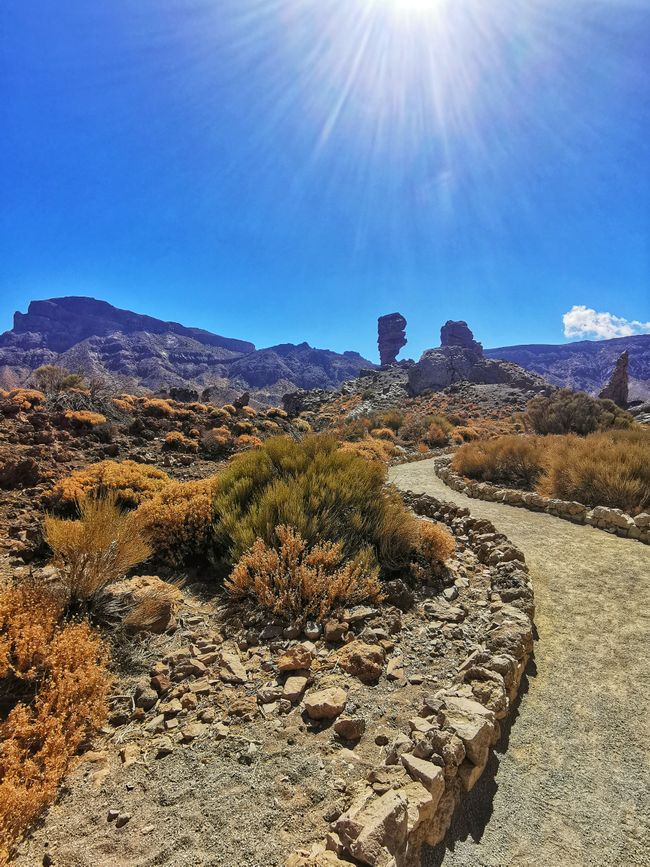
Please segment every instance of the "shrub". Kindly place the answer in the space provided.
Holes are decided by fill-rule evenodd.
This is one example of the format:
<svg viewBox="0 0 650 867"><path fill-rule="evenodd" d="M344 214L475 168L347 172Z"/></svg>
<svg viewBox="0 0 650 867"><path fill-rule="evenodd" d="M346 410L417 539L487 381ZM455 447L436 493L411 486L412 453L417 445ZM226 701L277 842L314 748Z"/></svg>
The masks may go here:
<svg viewBox="0 0 650 867"><path fill-rule="evenodd" d="M475 428L468 426L458 426L453 430L452 439L454 443L461 444L464 442L470 442L479 438L479 433Z"/></svg>
<svg viewBox="0 0 650 867"><path fill-rule="evenodd" d="M13 846L56 795L58 787L83 741L104 722L107 712L107 697L111 682L106 669L107 655L100 641L84 622L57 626L60 609L56 602L39 590L25 586L13 586L0 589L0 689L4 701L11 709L0 724L0 862L8 861Z"/></svg>
<svg viewBox="0 0 650 867"><path fill-rule="evenodd" d="M236 438L236 443L239 448L249 449L250 448L259 448L263 444L261 439L255 436L247 434L242 434Z"/></svg>
<svg viewBox="0 0 650 867"><path fill-rule="evenodd" d="M219 407L211 407L209 413L210 417L216 420L220 421L224 421L228 420L232 416L226 410Z"/></svg>
<svg viewBox="0 0 650 867"><path fill-rule="evenodd" d="M621 509L628 513L633 514L650 509L650 434L642 429L591 434L583 439L576 436L554 437L549 446L544 473L539 479L538 490L543 495L580 502L592 506L598 505Z"/></svg>
<svg viewBox="0 0 650 867"><path fill-rule="evenodd" d="M266 417L272 419L277 418L284 419L288 418L288 413L284 409L277 407L270 407L266 412Z"/></svg>
<svg viewBox="0 0 650 867"><path fill-rule="evenodd" d="M343 544L327 541L310 547L295 529L283 525L275 528L275 545L269 545L259 538L239 560L225 583L225 589L236 600L247 600L277 616L301 622L311 617L324 617L339 606L381 601L381 591L376 562L370 548L362 549L351 559L344 563Z"/></svg>
<svg viewBox="0 0 650 867"><path fill-rule="evenodd" d="M70 507L79 499L87 496L100 497L111 493L115 494L117 504L128 507L132 507L151 497L169 483L169 476L158 468L128 460L121 462L106 460L75 471L68 477L57 482L52 491L52 499L57 505Z"/></svg>
<svg viewBox="0 0 650 867"><path fill-rule="evenodd" d="M388 569L406 567L413 547L412 516L399 499L383 490L386 473L384 465L338 448L334 437L311 435L300 442L284 437L270 438L259 448L236 456L225 470L216 477L214 508L216 550L226 563L234 563L260 538L268 545L274 544L276 527L282 525L292 526L310 548L324 541L341 542L343 557L352 558L366 547L372 548L381 565ZM391 563L382 557L383 540L390 526L393 530Z"/></svg>
<svg viewBox="0 0 650 867"><path fill-rule="evenodd" d="M220 427L206 431L201 438L201 445L202 449L208 456L217 458L222 456L229 452L233 446L233 438L227 427Z"/></svg>
<svg viewBox="0 0 650 867"><path fill-rule="evenodd" d="M68 608L72 610L83 609L92 610L107 585L121 578L132 568L150 556L151 549L133 513L125 513L116 504L114 494L104 498L86 498L78 502L79 519L61 519L48 514L44 523L44 538L54 554L52 562L59 572L66 594Z"/></svg>
<svg viewBox="0 0 650 867"><path fill-rule="evenodd" d="M362 440L351 442L346 442L341 446L341 450L348 453L354 454L367 460L372 460L384 463L388 461L395 453L395 447L392 442L380 439L375 439L367 434Z"/></svg>
<svg viewBox="0 0 650 867"><path fill-rule="evenodd" d="M455 471L470 478L497 484L528 488L533 487L542 473L544 465L544 444L538 437L510 435L491 440L470 442L460 447L453 457L452 466Z"/></svg>
<svg viewBox="0 0 650 867"><path fill-rule="evenodd" d="M198 443L194 440L186 436L181 431L171 431L166 435L163 446L163 450L174 451L188 451L190 452L198 450Z"/></svg>
<svg viewBox="0 0 650 867"><path fill-rule="evenodd" d="M235 406L232 404L224 404L223 409L229 416L233 416L237 414L237 410Z"/></svg>
<svg viewBox="0 0 650 867"><path fill-rule="evenodd" d="M630 427L633 423L632 416L615 405L612 401L596 399L583 392L574 392L568 389L561 389L548 396L539 395L532 399L527 406L526 421L533 431L540 434L562 434L575 433L583 436L596 431L612 428L620 429Z"/></svg>
<svg viewBox="0 0 650 867"><path fill-rule="evenodd" d="M39 390L18 388L10 391L6 396L15 403L19 404L22 409L30 409L44 402L45 398L45 394Z"/></svg>
<svg viewBox="0 0 650 867"><path fill-rule="evenodd" d="M57 365L43 365L34 371L31 378L36 388L48 395L67 390L79 387L83 382L83 376L77 373L73 373L65 368Z"/></svg>
<svg viewBox="0 0 650 867"><path fill-rule="evenodd" d="M239 434L251 434L254 430L254 426L250 421L244 420L240 420L235 423L235 431Z"/></svg>
<svg viewBox="0 0 650 867"><path fill-rule="evenodd" d="M421 520L419 522L419 532L418 547L420 551L430 563L434 564L446 562L452 555L455 550L455 541L453 535L445 528L439 524L435 524L428 521Z"/></svg>
<svg viewBox="0 0 650 867"><path fill-rule="evenodd" d="M199 481L183 482L171 482L154 497L140 506L136 513L138 523L151 545L155 553L175 564L201 559L205 559L211 547L212 539L212 504L214 479L204 479Z"/></svg>
<svg viewBox="0 0 650 867"><path fill-rule="evenodd" d="M103 414L85 410L66 410L64 414L65 418L73 426L79 428L91 428L96 426L105 424L107 420Z"/></svg>
<svg viewBox="0 0 650 867"><path fill-rule="evenodd" d="M431 447L436 447L446 445L453 427L452 423L443 415L428 415L410 414L405 420L400 430L400 435L404 440L412 442L422 442Z"/></svg>
<svg viewBox="0 0 650 867"><path fill-rule="evenodd" d="M156 398L146 399L143 404L143 413L149 416L161 418L175 418L180 417L179 411L174 408L168 400Z"/></svg>
<svg viewBox="0 0 650 867"><path fill-rule="evenodd" d="M371 436L376 439L384 439L390 441L394 440L395 436L394 432L391 428L386 427L382 428L376 428L371 430L370 433Z"/></svg>
<svg viewBox="0 0 650 867"><path fill-rule="evenodd" d="M261 429L268 432L272 431L276 432L280 430L280 427L277 422L267 419L263 419L259 424ZM303 428L301 428L296 425L299 430L306 430ZM311 430L311 427L308 429Z"/></svg>
<svg viewBox="0 0 650 867"><path fill-rule="evenodd" d="M299 417L292 422L295 428L302 433L309 433L313 430L312 426L307 419ZM266 430L273 429L278 429L278 424L270 420L262 423ZM272 426L274 427L267 427Z"/></svg>
<svg viewBox="0 0 650 867"><path fill-rule="evenodd" d="M249 417L249 418L253 418L257 416L257 411L253 407L246 405L241 408L241 413Z"/></svg>

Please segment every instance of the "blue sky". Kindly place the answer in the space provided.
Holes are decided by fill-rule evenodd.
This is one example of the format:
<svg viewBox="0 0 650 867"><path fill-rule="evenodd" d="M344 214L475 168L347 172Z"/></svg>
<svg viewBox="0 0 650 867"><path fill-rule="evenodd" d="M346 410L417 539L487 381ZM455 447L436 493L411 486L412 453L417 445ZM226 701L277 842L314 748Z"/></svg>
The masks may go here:
<svg viewBox="0 0 650 867"><path fill-rule="evenodd" d="M0 9L0 330L10 327L13 310L25 310L29 299L87 293L127 308L254 341L258 346L301 340L337 350L354 349L375 358L377 315L398 310L408 318L409 357L438 342L439 326L448 318L465 318L486 347L525 342L558 342L588 334L593 313L604 337L610 321L625 332L650 330L650 81L647 74L650 16L649 0L286 0L58 0L4 0ZM577 305L579 313L567 327L561 317Z"/></svg>

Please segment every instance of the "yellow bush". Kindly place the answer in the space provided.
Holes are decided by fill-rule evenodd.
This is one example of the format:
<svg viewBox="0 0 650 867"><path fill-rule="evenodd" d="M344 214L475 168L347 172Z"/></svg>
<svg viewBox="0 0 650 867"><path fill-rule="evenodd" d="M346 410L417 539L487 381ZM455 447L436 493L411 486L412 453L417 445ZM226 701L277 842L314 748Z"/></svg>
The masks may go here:
<svg viewBox="0 0 650 867"><path fill-rule="evenodd" d="M57 568L68 598L68 605L73 608L83 605L89 608L97 601L106 586L124 576L130 569L150 556L151 549L133 513L125 513L116 505L114 493L106 498L86 498L78 502L79 519L63 519L48 515L44 522L44 538L53 553L52 563Z"/></svg>
<svg viewBox="0 0 650 867"><path fill-rule="evenodd" d="M527 488L534 486L543 470L545 445L541 437L510 435L490 440L470 442L460 447L453 457L452 467L455 471L470 478L502 485L509 485Z"/></svg>
<svg viewBox="0 0 650 867"><path fill-rule="evenodd" d="M211 542L212 530L212 500L214 484L214 479L204 479L199 481L183 482L171 482L153 498L140 506L136 513L138 522L149 541L155 553L175 563L204 558Z"/></svg>
<svg viewBox="0 0 650 867"><path fill-rule="evenodd" d="M293 422L295 428L299 431L303 433L309 433L313 431L312 427L308 420L300 417L297 417ZM274 424L277 429L278 424L271 421L267 421L266 424Z"/></svg>
<svg viewBox="0 0 650 867"><path fill-rule="evenodd" d="M163 446L164 450L175 451L198 451L198 443L194 440L189 438L179 431L171 431L166 435Z"/></svg>
<svg viewBox="0 0 650 867"><path fill-rule="evenodd" d="M211 407L209 413L210 417L216 420L223 421L228 420L232 415L224 409L217 407Z"/></svg>
<svg viewBox="0 0 650 867"><path fill-rule="evenodd" d="M57 482L52 491L53 501L62 506L69 506L85 496L102 496L111 492L115 492L117 504L132 507L151 497L169 483L169 475L156 467L128 460L121 462L106 460L73 472L70 476Z"/></svg>
<svg viewBox="0 0 650 867"><path fill-rule="evenodd" d="M381 597L381 588L378 576L379 570L370 549L361 550L353 559L344 562L343 543L324 542L309 549L305 541L294 528L279 525L275 530L276 544L270 547L261 538L241 557L224 585L227 592L236 600L245 600L278 616L300 622L312 617L323 618L337 607L379 601Z"/></svg>
<svg viewBox="0 0 650 867"><path fill-rule="evenodd" d="M107 419L103 414L85 410L76 411L74 410L66 410L64 414L66 419L74 426L79 427L94 427L98 425L106 423Z"/></svg>
<svg viewBox="0 0 650 867"><path fill-rule="evenodd" d="M433 564L446 562L453 554L455 550L455 541L453 535L445 528L441 525L432 523L428 521L420 520L419 522L418 544L418 548L428 561Z"/></svg>
<svg viewBox="0 0 650 867"><path fill-rule="evenodd" d="M144 400L143 409L144 414L154 417L167 418L174 418L179 417L179 413L168 400L153 398Z"/></svg>
<svg viewBox="0 0 650 867"><path fill-rule="evenodd" d="M280 430L280 428L277 422L267 419L260 421L260 426L262 430L271 432L276 432Z"/></svg>
<svg viewBox="0 0 650 867"><path fill-rule="evenodd" d="M127 413L132 413L134 404L133 403L120 398L113 398L112 402L115 407L122 412Z"/></svg>
<svg viewBox="0 0 650 867"><path fill-rule="evenodd" d="M45 395L42 391L33 389L28 389L16 388L5 394L8 398L17 403L23 408L31 408L45 401Z"/></svg>
<svg viewBox="0 0 650 867"><path fill-rule="evenodd" d="M346 442L342 444L341 451L355 454L367 460L386 462L395 454L395 447L393 443L389 441L381 439L376 439L367 435L361 440L354 442Z"/></svg>
<svg viewBox="0 0 650 867"><path fill-rule="evenodd" d="M231 416L233 416L237 414L237 410L235 406L231 404L226 404L223 406L223 410L229 414Z"/></svg>
<svg viewBox="0 0 650 867"><path fill-rule="evenodd" d="M235 431L240 434L250 434L254 431L254 427L252 423L248 421L244 420L240 420L235 423Z"/></svg>
<svg viewBox="0 0 650 867"><path fill-rule="evenodd" d="M391 428L386 427L382 428L375 428L370 431L370 434L373 438L386 440L393 441L395 437L394 431Z"/></svg>
<svg viewBox="0 0 650 867"><path fill-rule="evenodd" d="M105 721L110 680L107 670L107 654L100 640L84 622L58 626L59 606L39 590L24 586L13 586L0 589L0 687L6 699L19 698L27 690L36 692L34 701L17 700L5 719L0 724L0 862L9 861L12 848L53 799L80 746Z"/></svg>
<svg viewBox="0 0 650 867"><path fill-rule="evenodd" d="M257 411L252 407L247 405L241 408L242 413L250 418L253 418L257 416Z"/></svg>
<svg viewBox="0 0 650 867"><path fill-rule="evenodd" d="M277 418L286 419L288 416L287 412L283 409L278 407L270 407L266 412L267 418Z"/></svg>
<svg viewBox="0 0 650 867"><path fill-rule="evenodd" d="M236 442L237 446L241 448L259 448L263 443L261 439L255 436L247 434L242 434L236 438Z"/></svg>

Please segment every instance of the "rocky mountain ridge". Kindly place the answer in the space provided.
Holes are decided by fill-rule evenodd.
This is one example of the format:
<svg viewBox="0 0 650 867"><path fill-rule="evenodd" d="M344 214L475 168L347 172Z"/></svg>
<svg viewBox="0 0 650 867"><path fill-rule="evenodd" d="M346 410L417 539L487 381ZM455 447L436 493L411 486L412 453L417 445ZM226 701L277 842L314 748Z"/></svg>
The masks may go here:
<svg viewBox="0 0 650 867"><path fill-rule="evenodd" d="M13 329L0 335L0 386L12 387L26 383L32 371L43 364L58 364L90 376L102 377L124 390L136 392L183 388L195 391L197 396L207 391L212 400L228 401L246 389L259 403L278 404L283 394L297 388L333 388L373 364L355 352L337 353L312 347L307 343L283 344L258 350L252 342L221 336L199 328L193 328L120 309L95 298L65 297L31 302L27 314L16 312Z"/></svg>

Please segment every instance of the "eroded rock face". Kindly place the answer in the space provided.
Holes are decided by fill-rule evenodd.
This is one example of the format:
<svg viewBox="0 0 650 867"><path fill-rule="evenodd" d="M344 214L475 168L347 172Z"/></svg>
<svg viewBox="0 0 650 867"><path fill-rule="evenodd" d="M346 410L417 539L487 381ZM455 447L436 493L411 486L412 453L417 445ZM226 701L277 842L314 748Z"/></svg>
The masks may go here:
<svg viewBox="0 0 650 867"><path fill-rule="evenodd" d="M382 366L394 363L400 350L407 342L405 331L407 321L400 313L393 313L382 316L378 318L378 345L380 356L380 362Z"/></svg>
<svg viewBox="0 0 650 867"><path fill-rule="evenodd" d="M441 347L460 347L474 352L479 356L483 356L483 349L482 344L475 340L472 332L465 321L456 321L448 320L441 328Z"/></svg>
<svg viewBox="0 0 650 867"><path fill-rule="evenodd" d="M629 354L626 349L619 357L607 385L600 391L599 398L612 400L618 406L622 408L626 408L628 400L629 378Z"/></svg>

